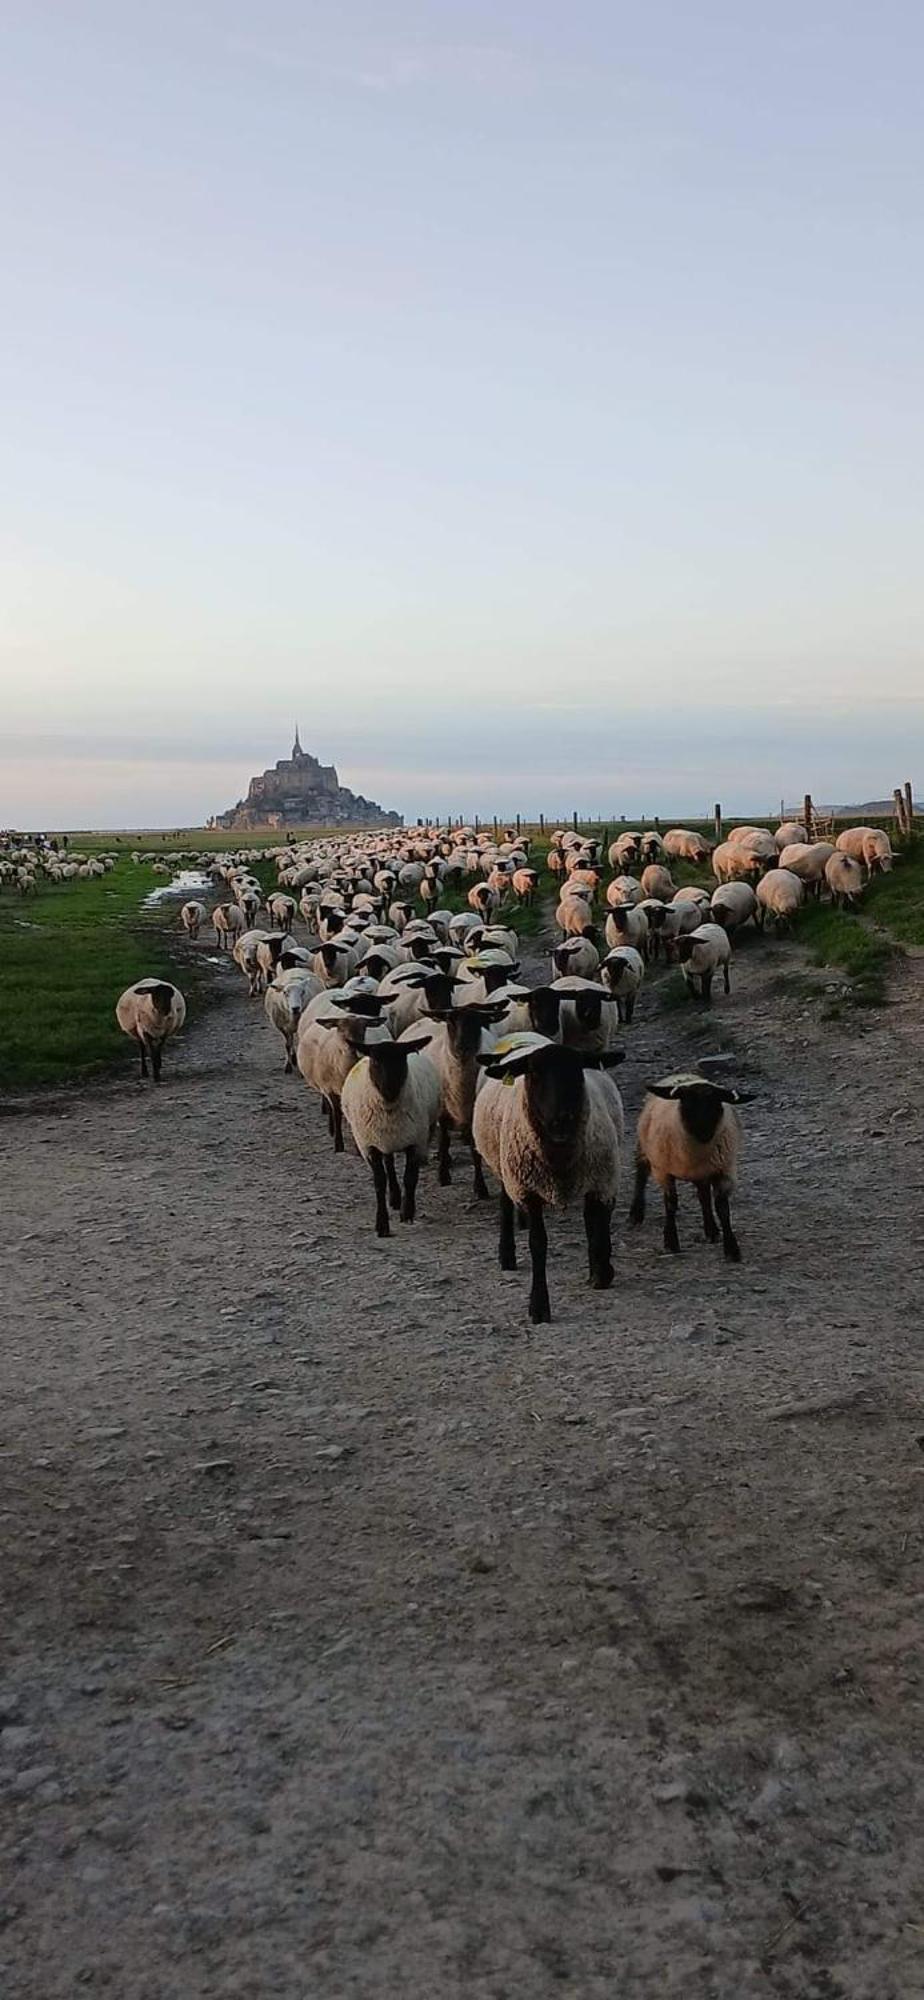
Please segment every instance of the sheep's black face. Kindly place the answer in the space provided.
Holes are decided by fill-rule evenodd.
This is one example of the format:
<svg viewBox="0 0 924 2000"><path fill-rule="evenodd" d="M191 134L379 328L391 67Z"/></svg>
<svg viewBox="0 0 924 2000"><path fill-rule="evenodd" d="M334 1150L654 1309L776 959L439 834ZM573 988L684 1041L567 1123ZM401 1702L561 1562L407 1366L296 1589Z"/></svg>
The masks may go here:
<svg viewBox="0 0 924 2000"><path fill-rule="evenodd" d="M694 940L690 937L680 937L676 942L676 957L681 962L686 962L692 958L695 949Z"/></svg>
<svg viewBox="0 0 924 2000"><path fill-rule="evenodd" d="M390 1043L373 1044L366 1047L365 1053L369 1057L371 1080L385 1103L391 1104L396 1102L406 1081L408 1072L408 1050L400 1044Z"/></svg>
<svg viewBox="0 0 924 2000"><path fill-rule="evenodd" d="M678 1096L683 1124L687 1130L698 1143L707 1144L712 1140L723 1114L724 1106L718 1090L707 1082L687 1086Z"/></svg>
<svg viewBox="0 0 924 2000"><path fill-rule="evenodd" d="M535 1052L530 1058L526 1073L525 1089L530 1119L549 1147L563 1149L573 1144L578 1134L586 1104L583 1066L577 1052L556 1045Z"/></svg>
<svg viewBox="0 0 924 2000"><path fill-rule="evenodd" d="M560 1015L561 995L549 988L539 988L530 992L527 1003L531 1027L536 1032L554 1039L558 1032Z"/></svg>
<svg viewBox="0 0 924 2000"><path fill-rule="evenodd" d="M603 1002L602 996L593 993L579 992L574 997L576 1018L580 1027L586 1030L596 1030L600 1028Z"/></svg>

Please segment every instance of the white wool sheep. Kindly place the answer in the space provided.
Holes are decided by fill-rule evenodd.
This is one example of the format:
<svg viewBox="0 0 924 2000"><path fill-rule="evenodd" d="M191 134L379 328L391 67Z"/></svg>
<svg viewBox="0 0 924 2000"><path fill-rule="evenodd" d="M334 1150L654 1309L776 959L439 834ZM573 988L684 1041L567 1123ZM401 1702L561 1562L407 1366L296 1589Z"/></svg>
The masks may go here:
<svg viewBox="0 0 924 2000"><path fill-rule="evenodd" d="M244 914L235 903L217 904L212 913L212 921L219 946L229 950L233 949L233 940L244 932L245 926Z"/></svg>
<svg viewBox="0 0 924 2000"><path fill-rule="evenodd" d="M720 924L727 933L732 933L756 917L758 898L749 883L734 881L715 888L711 898L711 920Z"/></svg>
<svg viewBox="0 0 924 2000"><path fill-rule="evenodd" d="M499 1256L502 1270L516 1268L514 1207L527 1214L532 1273L528 1315L535 1324L551 1319L546 1273L547 1239L544 1211L582 1197L591 1286L602 1290L613 1282L610 1235L612 1210L619 1188L623 1126L621 1099L613 1081L599 1070L620 1060L623 1052L615 1049L596 1057L532 1037L512 1037L480 1060L488 1072L476 1098L473 1122L474 1145L501 1183Z"/></svg>
<svg viewBox="0 0 924 2000"><path fill-rule="evenodd" d="M380 996L368 995L333 998L328 991L327 1006L310 1019L304 1017L299 1027L296 1046L296 1064L304 1080L320 1094L336 1152L343 1152L341 1097L345 1081L357 1059L355 1032L368 1030L370 1039L392 1041L389 1029L378 1018L381 1011Z"/></svg>
<svg viewBox="0 0 924 2000"><path fill-rule="evenodd" d="M568 973L552 982L551 992L560 996L559 1037L563 1045L591 1054L601 1053L613 1047L617 1039L619 1013L615 995L609 985Z"/></svg>
<svg viewBox="0 0 924 2000"><path fill-rule="evenodd" d="M888 835L882 829L870 828L865 831L862 852L862 860L871 874L890 871L894 857Z"/></svg>
<svg viewBox="0 0 924 2000"><path fill-rule="evenodd" d="M760 875L763 866L762 857L744 845L727 841L716 847L712 854L711 863L714 876L720 884L735 880L748 880Z"/></svg>
<svg viewBox="0 0 924 2000"><path fill-rule="evenodd" d="M692 996L696 990L695 981L699 980L700 997L705 1005L710 1005L713 980L717 971L722 970L725 992L730 993L730 970L731 948L726 931L718 923L706 922L686 936L677 939L675 949L682 973Z"/></svg>
<svg viewBox="0 0 924 2000"><path fill-rule="evenodd" d="M677 890L672 900L673 904L695 903L702 908L704 916L710 905L710 893L706 888L700 885L690 885Z"/></svg>
<svg viewBox="0 0 924 2000"><path fill-rule="evenodd" d="M607 954L600 967L601 982L615 995L619 1022L630 1025L634 1015L636 998L644 978L645 964L642 955L631 946L618 946Z"/></svg>
<svg viewBox="0 0 924 2000"><path fill-rule="evenodd" d="M287 894L275 892L268 897L267 907L271 922L279 930L287 934L292 931L298 907L295 898Z"/></svg>
<svg viewBox="0 0 924 2000"><path fill-rule="evenodd" d="M413 1222L416 1212L416 1190L421 1162L425 1162L440 1110L441 1096L439 1075L425 1052L425 1037L412 1041L364 1044L356 1035L356 1061L343 1086L342 1108L359 1151L371 1167L376 1197L376 1235L383 1238L390 1235L388 1204L399 1209L402 1222ZM403 1153L405 1164L403 1193L398 1184L394 1156Z"/></svg>
<svg viewBox="0 0 924 2000"><path fill-rule="evenodd" d="M296 1067L295 1052L301 1015L310 1000L323 990L314 975L306 970L297 969L283 974L267 987L264 1002L265 1013L271 1024L283 1038L285 1050L285 1071L290 1074Z"/></svg>
<svg viewBox="0 0 924 2000"><path fill-rule="evenodd" d="M802 823L793 820L781 822L774 834L775 843L779 852L789 845L808 842L808 833L806 828Z"/></svg>
<svg viewBox="0 0 924 2000"><path fill-rule="evenodd" d="M155 1085L160 1083L164 1042L182 1027L186 1014L186 1002L180 990L170 982L150 977L139 981L124 991L117 1002L115 1011L118 1024L125 1034L135 1039L139 1045L142 1077L147 1077L149 1055Z"/></svg>
<svg viewBox="0 0 924 2000"><path fill-rule="evenodd" d="M605 941L611 950L623 945L630 945L642 953L646 951L649 929L646 913L640 907L618 906L609 912L604 927Z"/></svg>
<svg viewBox="0 0 924 2000"><path fill-rule="evenodd" d="M192 900L183 904L180 913L180 921L184 929L192 940L197 939L202 924L207 921L207 910L205 905L198 901Z"/></svg>
<svg viewBox="0 0 924 2000"><path fill-rule="evenodd" d="M652 898L667 902L671 900L675 892L676 887L667 868L659 864L650 864L644 868L641 878L641 889L645 898Z"/></svg>
<svg viewBox="0 0 924 2000"><path fill-rule="evenodd" d="M357 952L354 944L337 937L324 941L312 959L311 968L323 986L331 988L342 986L356 969Z"/></svg>
<svg viewBox="0 0 924 2000"><path fill-rule="evenodd" d="M760 840L772 837L766 834L766 829L746 824L732 827L726 835L726 843L734 844L750 845L752 839L756 837Z"/></svg>
<svg viewBox="0 0 924 2000"><path fill-rule="evenodd" d="M470 909L487 922L499 908L501 899L500 894L485 881L474 884L468 891L467 898Z"/></svg>
<svg viewBox="0 0 924 2000"><path fill-rule="evenodd" d="M518 903L525 907L532 907L538 889L539 877L537 870L531 867L519 867L514 872L511 885Z"/></svg>
<svg viewBox="0 0 924 2000"><path fill-rule="evenodd" d="M596 944L590 936L568 938L558 943L553 949L551 955L556 972L560 975L573 974L590 980L597 972L601 960Z"/></svg>
<svg viewBox="0 0 924 2000"><path fill-rule="evenodd" d="M781 851L778 857L778 865L799 877L809 890L820 896L827 861L836 850L830 842L821 842L792 844Z"/></svg>
<svg viewBox="0 0 924 2000"><path fill-rule="evenodd" d="M852 858L862 862L864 856L863 849L866 836L875 829L862 825L843 829L836 839L835 847L839 851L847 854Z"/></svg>
<svg viewBox="0 0 924 2000"><path fill-rule="evenodd" d="M643 899L645 893L639 880L631 875L619 875L610 882L606 891L606 901L610 908L622 906L637 906Z"/></svg>
<svg viewBox="0 0 924 2000"><path fill-rule="evenodd" d="M663 838L656 830L648 830L643 835L641 843L641 860L645 863L657 863L665 853Z"/></svg>
<svg viewBox="0 0 924 2000"><path fill-rule="evenodd" d="M619 836L611 845L608 852L608 858L610 867L622 869L634 865L640 859L642 835L637 831L629 830Z"/></svg>
<svg viewBox="0 0 924 2000"><path fill-rule="evenodd" d="M835 905L848 908L860 898L865 885L865 872L859 861L843 852L836 852L828 858L825 867L825 879Z"/></svg>
<svg viewBox="0 0 924 2000"><path fill-rule="evenodd" d="M664 1247L675 1255L680 1249L677 1227L677 1181L695 1184L702 1212L704 1232L709 1241L716 1241L721 1233L726 1258L740 1262L740 1248L731 1224L730 1199L736 1188L742 1129L733 1106L750 1101L752 1094L712 1082L694 1073L672 1076L649 1086L638 1122L634 1195L628 1218L635 1226L644 1222L646 1182L651 1175L662 1190L665 1204ZM713 1213L713 1195L719 1226Z"/></svg>
<svg viewBox="0 0 924 2000"><path fill-rule="evenodd" d="M270 934L260 930L253 929L242 932L235 942L232 951L232 956L247 979L249 997L255 997L262 991L266 982L264 969L261 965L258 955L258 948Z"/></svg>
<svg viewBox="0 0 924 2000"><path fill-rule="evenodd" d="M663 840L664 854L671 859L680 859L696 864L700 864L708 860L710 852L709 844L702 835L688 828L671 828L665 834Z"/></svg>
<svg viewBox="0 0 924 2000"><path fill-rule="evenodd" d="M769 918L777 929L787 928L803 903L805 892L804 884L798 875L782 866L767 871L758 883L756 892L759 909L759 921L762 928Z"/></svg>
<svg viewBox="0 0 924 2000"><path fill-rule="evenodd" d="M576 892L562 898L557 907L554 919L563 936L582 936L589 932L594 933L594 917L591 904L584 894Z"/></svg>
<svg viewBox="0 0 924 2000"><path fill-rule="evenodd" d="M438 1150L438 1184L451 1185L451 1134L455 1130L472 1150L474 1192L477 1197L487 1199L489 1192L483 1176L482 1163L472 1141L472 1115L480 1073L477 1060L485 1045L488 1032L499 1025L507 1011L506 1001L469 1005L442 1003L432 997L426 1013L399 1038L404 1042L412 1041L419 1049L423 1032L427 1033L426 1051L439 1077L441 1092Z"/></svg>

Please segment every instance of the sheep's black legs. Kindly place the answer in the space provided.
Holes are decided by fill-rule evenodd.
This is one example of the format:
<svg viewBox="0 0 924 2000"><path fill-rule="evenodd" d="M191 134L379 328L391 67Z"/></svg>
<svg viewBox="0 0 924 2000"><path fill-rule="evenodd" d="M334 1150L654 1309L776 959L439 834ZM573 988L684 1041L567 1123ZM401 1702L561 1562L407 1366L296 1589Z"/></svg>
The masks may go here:
<svg viewBox="0 0 924 2000"><path fill-rule="evenodd" d="M148 1074L147 1055L144 1040L139 1035L139 1041L141 1068L141 1075L142 1079L146 1079Z"/></svg>
<svg viewBox="0 0 924 2000"><path fill-rule="evenodd" d="M443 1113L439 1120L438 1149L438 1182L440 1186L451 1185L450 1128L450 1119Z"/></svg>
<svg viewBox="0 0 924 2000"><path fill-rule="evenodd" d="M591 1194L586 1194L584 1204L584 1217L588 1251L589 1275L590 1285L596 1289L607 1289L613 1283L614 1273L611 1257L611 1223L612 1205Z"/></svg>
<svg viewBox="0 0 924 2000"><path fill-rule="evenodd" d="M724 990L726 994L730 994L730 966L728 961L726 961L723 968L724 974Z"/></svg>
<svg viewBox="0 0 924 2000"><path fill-rule="evenodd" d="M162 1044L151 1043L150 1051L154 1084L159 1085L161 1078L161 1073L163 1049Z"/></svg>
<svg viewBox="0 0 924 2000"><path fill-rule="evenodd" d="M408 1150L405 1155L404 1193L401 1208L401 1222L414 1222L416 1213L415 1198L419 1174L419 1161L413 1150Z"/></svg>
<svg viewBox="0 0 924 2000"><path fill-rule="evenodd" d="M515 1270L517 1266L514 1220L514 1205L506 1190L501 1189L500 1201L499 1263L502 1270Z"/></svg>
<svg viewBox="0 0 924 2000"><path fill-rule="evenodd" d="M339 1096L332 1096L330 1100L334 1149L335 1153L343 1153L344 1147L342 1113L341 1101Z"/></svg>
<svg viewBox="0 0 924 2000"><path fill-rule="evenodd" d="M715 1204L721 1230L725 1257L731 1261L741 1261L741 1253L739 1244L732 1227L730 1213L729 1195L727 1187L720 1181L715 1181Z"/></svg>
<svg viewBox="0 0 924 2000"><path fill-rule="evenodd" d="M714 1242L718 1240L720 1232L715 1219L712 1203L712 1184L708 1181L700 1181L695 1184L702 1212L704 1234L708 1241Z"/></svg>
<svg viewBox="0 0 924 2000"><path fill-rule="evenodd" d="M671 1176L665 1181L664 1188L665 1219L663 1240L665 1249L673 1253L679 1252L680 1246L676 1220L678 1205L676 1180Z"/></svg>
<svg viewBox="0 0 924 2000"><path fill-rule="evenodd" d="M387 1201L387 1179L383 1155L379 1149L371 1148L369 1154L369 1158L376 1195L376 1234L380 1237L387 1237L391 1234Z"/></svg>
<svg viewBox="0 0 924 2000"><path fill-rule="evenodd" d="M629 1222L635 1226L640 1225L644 1222L646 1189L650 1171L647 1161L640 1158L636 1160L633 1200L629 1212Z"/></svg>
<svg viewBox="0 0 924 2000"><path fill-rule="evenodd" d="M713 978L713 973L710 971L701 974L701 993L702 1001L705 1006L711 1005L711 998Z"/></svg>
<svg viewBox="0 0 924 2000"><path fill-rule="evenodd" d="M473 1192L478 1199L490 1199L490 1193L485 1179L481 1157L475 1147L470 1128L464 1136L470 1146L473 1166Z"/></svg>
<svg viewBox="0 0 924 2000"><path fill-rule="evenodd" d="M529 1317L533 1323L547 1323L551 1321L550 1303L546 1278L547 1250L547 1237L542 1202L535 1196L529 1195L526 1202L528 1221L532 1278L529 1303Z"/></svg>
<svg viewBox="0 0 924 2000"><path fill-rule="evenodd" d="M390 1209L396 1211L400 1210L402 1202L402 1195L396 1168L394 1154L389 1154L385 1159Z"/></svg>

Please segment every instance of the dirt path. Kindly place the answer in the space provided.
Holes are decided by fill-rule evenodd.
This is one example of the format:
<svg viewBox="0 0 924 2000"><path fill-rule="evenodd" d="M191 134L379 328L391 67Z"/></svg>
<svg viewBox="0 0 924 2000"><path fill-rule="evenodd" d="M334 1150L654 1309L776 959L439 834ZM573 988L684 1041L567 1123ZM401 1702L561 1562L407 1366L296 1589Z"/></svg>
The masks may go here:
<svg viewBox="0 0 924 2000"><path fill-rule="evenodd" d="M739 1222L746 1263L727 1270L681 1203L682 1258L663 1257L658 1216L623 1239L613 1293L586 1293L578 1219L554 1228L551 1327L526 1330L526 1277L497 1271L493 1214L470 1204L467 1172L447 1191L424 1175L419 1226L377 1244L365 1169L332 1155L302 1082L283 1076L276 1038L238 989L171 1053L159 1097L126 1080L1 1126L7 1290L3 1351L0 1983L7 2000L63 2000L89 1989L130 2000L349 1996L729 2000L902 2000L922 1991L920 1627L924 1418L920 1308L922 965L903 968L892 1008L843 1030L778 990L779 956L755 944L702 1035L695 1016L642 1010L621 1075L632 1112L644 1077L729 1045L756 1088Z"/></svg>

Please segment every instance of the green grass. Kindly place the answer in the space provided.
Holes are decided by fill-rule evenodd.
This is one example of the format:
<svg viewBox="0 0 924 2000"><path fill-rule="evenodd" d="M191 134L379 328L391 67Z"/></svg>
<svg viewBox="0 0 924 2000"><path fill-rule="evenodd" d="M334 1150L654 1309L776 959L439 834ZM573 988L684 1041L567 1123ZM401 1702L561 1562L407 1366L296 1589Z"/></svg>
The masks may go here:
<svg viewBox="0 0 924 2000"><path fill-rule="evenodd" d="M864 895L862 909L869 919L889 932L897 942L914 947L924 946L924 841L918 836L910 846L903 849L891 873L873 878Z"/></svg>
<svg viewBox="0 0 924 2000"><path fill-rule="evenodd" d="M23 899L3 891L0 900L0 1090L8 1091L83 1079L130 1054L129 1044L115 1022L114 1006L122 990L149 974L177 980L188 997L196 982L195 968L185 963L178 979L176 917L178 904L168 905L166 912L140 912L141 899L160 882L152 872L124 860L102 879L45 885L35 897Z"/></svg>
<svg viewBox="0 0 924 2000"><path fill-rule="evenodd" d="M887 976L894 951L892 943L869 926L861 914L836 909L832 906L812 903L799 912L795 927L796 940L807 949L811 963L843 973L845 986L842 998L857 1006L879 1006L885 1001Z"/></svg>

